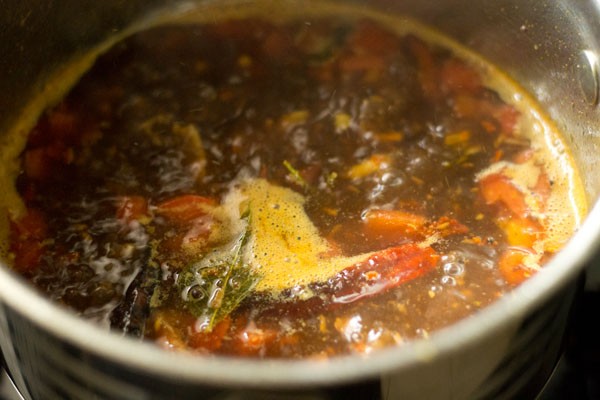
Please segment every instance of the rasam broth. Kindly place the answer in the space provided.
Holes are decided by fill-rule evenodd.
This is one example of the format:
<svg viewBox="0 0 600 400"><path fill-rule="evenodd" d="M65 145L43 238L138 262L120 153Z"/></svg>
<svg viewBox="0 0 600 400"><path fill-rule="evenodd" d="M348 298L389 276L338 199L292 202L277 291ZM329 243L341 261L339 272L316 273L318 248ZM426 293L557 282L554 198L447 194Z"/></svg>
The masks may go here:
<svg viewBox="0 0 600 400"><path fill-rule="evenodd" d="M423 30L395 31L393 21L377 15L357 16L345 10L327 15L275 20L258 16L229 18L210 23L159 26L127 37L102 55L59 104L47 109L30 133L21 156L16 186L26 211L12 214L9 257L15 269L51 298L86 318L124 333L153 340L167 348L218 354L264 357L324 357L397 345L458 321L486 306L532 275L570 238L585 211L581 186L562 140L511 82L481 60Z"/></svg>

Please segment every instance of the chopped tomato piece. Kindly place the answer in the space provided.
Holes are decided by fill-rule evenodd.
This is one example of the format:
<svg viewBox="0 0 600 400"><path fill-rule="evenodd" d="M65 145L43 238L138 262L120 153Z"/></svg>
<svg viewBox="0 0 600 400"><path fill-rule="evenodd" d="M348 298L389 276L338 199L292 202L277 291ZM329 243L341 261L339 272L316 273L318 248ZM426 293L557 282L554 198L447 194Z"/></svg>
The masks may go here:
<svg viewBox="0 0 600 400"><path fill-rule="evenodd" d="M480 189L484 199L487 204L495 204L500 203L515 215L521 217L526 217L529 211L528 207L525 201L524 194L513 184L509 178L501 174L490 174L482 179L480 182Z"/></svg>
<svg viewBox="0 0 600 400"><path fill-rule="evenodd" d="M11 227L12 231L20 240L33 239L41 241L47 236L47 224L43 213L35 209L28 209L25 215L17 220L11 222Z"/></svg>
<svg viewBox="0 0 600 400"><path fill-rule="evenodd" d="M179 225L171 236L166 237L161 240L160 247L161 251L175 253L183 251L189 254L197 254L201 252L207 243L211 232L214 227L214 220L211 215L207 214L189 221L188 223Z"/></svg>
<svg viewBox="0 0 600 400"><path fill-rule="evenodd" d="M12 246L11 250L14 255L14 267L22 273L32 271L39 265L40 259L43 254L43 246L39 241L31 239L27 239Z"/></svg>
<svg viewBox="0 0 600 400"><path fill-rule="evenodd" d="M508 104L502 104L501 106L497 106L492 112L492 114L497 121L499 122L502 132L508 135L510 135L514 133L518 120L520 114L514 107Z"/></svg>
<svg viewBox="0 0 600 400"><path fill-rule="evenodd" d="M397 48L398 38L374 24L366 21L360 23L349 39L349 47L362 53L374 54L384 56L388 55Z"/></svg>
<svg viewBox="0 0 600 400"><path fill-rule="evenodd" d="M195 195L183 195L160 203L157 208L157 213L177 223L186 223L192 220L206 215L209 208L215 205L214 200L206 197Z"/></svg>
<svg viewBox="0 0 600 400"><path fill-rule="evenodd" d="M344 54L339 60L339 67L341 71L348 73L364 73L364 79L371 81L377 79L387 66L386 58L393 54L393 49L397 47L397 38L373 24L368 22L362 22L348 40L352 52Z"/></svg>
<svg viewBox="0 0 600 400"><path fill-rule="evenodd" d="M531 255L532 253L524 249L518 248L510 248L503 253L498 262L499 269L507 282L514 285L521 283L532 275L536 271L526 266L525 261L526 257Z"/></svg>
<svg viewBox="0 0 600 400"><path fill-rule="evenodd" d="M138 221L145 216L148 215L148 202L144 197L140 196L124 196L119 198L117 202L117 206L116 217L120 220L126 223L133 221Z"/></svg>
<svg viewBox="0 0 600 400"><path fill-rule="evenodd" d="M235 354L247 356L257 355L266 350L277 338L277 332L272 329L261 328L257 327L252 323L245 325L232 339L232 346L235 350Z"/></svg>
<svg viewBox="0 0 600 400"><path fill-rule="evenodd" d="M204 247L214 225L213 215L209 212L215 205L214 199L196 195L183 195L163 202L158 205L156 212L175 224L176 228L172 235L164 238L161 242L161 248L163 251L178 252L182 250L189 253L196 253Z"/></svg>
<svg viewBox="0 0 600 400"><path fill-rule="evenodd" d="M490 117L498 124L500 131L506 135L511 135L513 134L519 118L519 112L513 106L506 104L496 104L488 100L479 98L469 93L460 92L454 95L453 109L457 116L464 118L474 117L477 116L481 117L485 116ZM491 126L487 126L486 130L492 133L497 130Z"/></svg>
<svg viewBox="0 0 600 400"><path fill-rule="evenodd" d="M504 219L499 221L499 225L505 233L509 244L513 246L522 246L528 248L532 248L535 242L540 239L544 231L541 225L536 221L530 218L520 218L514 217L512 218Z"/></svg>
<svg viewBox="0 0 600 400"><path fill-rule="evenodd" d="M433 222L429 222L424 216L408 212L393 210L371 210L364 216L365 229L370 237L375 236L386 239L390 239L390 243L406 237L419 238L436 234L445 237L458 234L464 234L469 232L469 228L454 219L447 217L443 217Z"/></svg>
<svg viewBox="0 0 600 400"><path fill-rule="evenodd" d="M26 272L35 269L39 264L40 259L43 253L43 246L42 241L47 237L47 224L44 216L41 212L34 209L29 209L26 215L15 221L11 221L11 233L15 238L12 242L11 251L14 255L14 267L21 272Z"/></svg>
<svg viewBox="0 0 600 400"><path fill-rule="evenodd" d="M221 348L224 336L229 332L231 324L231 318L228 316L214 326L214 328L209 332L197 332L194 327L190 327L191 332L188 342L189 346L195 349L200 349L212 352Z"/></svg>
<svg viewBox="0 0 600 400"><path fill-rule="evenodd" d="M191 348L197 350L211 352L215 351L221 348L223 340L230 330L232 323L231 318L227 316L217 324L214 327L210 332L201 332L196 330L197 319L190 314L176 309L162 309L153 312L150 326L152 330L152 336L156 342L169 349L182 349Z"/></svg>
<svg viewBox="0 0 600 400"><path fill-rule="evenodd" d="M28 178L41 180L47 177L52 170L52 166L53 160L48 155L45 148L34 148L26 151L24 157L24 171Z"/></svg>
<svg viewBox="0 0 600 400"><path fill-rule="evenodd" d="M189 227L182 239L182 245L194 247L193 244L199 244L196 242L202 241L208 237L213 227L214 219L209 215L204 215L193 220L193 223Z"/></svg>
<svg viewBox="0 0 600 400"><path fill-rule="evenodd" d="M482 89L482 82L478 73L462 61L452 58L443 63L440 73L441 85L444 90L451 93L465 93L463 92L476 93Z"/></svg>
<svg viewBox="0 0 600 400"><path fill-rule="evenodd" d="M364 217L364 221L369 232L373 234L386 234L409 235L419 231L419 230L423 228L427 221L425 217L417 214L396 210L370 210Z"/></svg>
<svg viewBox="0 0 600 400"><path fill-rule="evenodd" d="M198 254L205 248L210 232L207 228L201 231L193 227L180 232L177 232L172 236L162 239L160 245L161 251L172 253L177 253L183 251L187 254Z"/></svg>
<svg viewBox="0 0 600 400"><path fill-rule="evenodd" d="M432 52L425 43L418 39L413 37L408 43L410 52L412 53L416 60L419 68L419 81L423 90L425 95L430 98L435 98L439 92L438 89L438 71Z"/></svg>

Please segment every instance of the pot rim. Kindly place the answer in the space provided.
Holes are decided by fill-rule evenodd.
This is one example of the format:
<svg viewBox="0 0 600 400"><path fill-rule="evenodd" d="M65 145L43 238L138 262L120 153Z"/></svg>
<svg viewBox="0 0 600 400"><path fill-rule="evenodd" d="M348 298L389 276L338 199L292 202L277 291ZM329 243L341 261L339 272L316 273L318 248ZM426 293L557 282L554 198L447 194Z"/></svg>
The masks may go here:
<svg viewBox="0 0 600 400"><path fill-rule="evenodd" d="M8 268L0 268L0 299L8 306L44 330L81 349L108 360L143 372L193 383L232 386L282 388L301 387L318 384L334 384L372 377L407 368L416 363L422 363L460 351L463 346L491 334L505 324L517 321L577 276L584 264L594 253L594 247L600 240L600 202L597 202L578 231L561 251L537 274L494 303L474 314L452 325L432 333L429 338L412 340L405 345L378 350L368 355L350 355L338 356L325 360L302 360L246 359L218 356L208 356L171 352L163 349L150 342L143 342L111 332L82 319L66 309L49 301Z"/></svg>

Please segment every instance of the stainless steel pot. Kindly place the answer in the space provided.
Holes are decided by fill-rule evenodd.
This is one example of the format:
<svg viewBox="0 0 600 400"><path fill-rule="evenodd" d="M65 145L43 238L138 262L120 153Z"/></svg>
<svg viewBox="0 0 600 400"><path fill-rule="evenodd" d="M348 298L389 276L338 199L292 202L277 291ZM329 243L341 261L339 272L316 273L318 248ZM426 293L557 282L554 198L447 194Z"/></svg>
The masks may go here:
<svg viewBox="0 0 600 400"><path fill-rule="evenodd" d="M26 399L72 398L77 399L172 399L195 398L228 399L253 398L336 398L333 390L349 383L380 379L383 398L423 399L510 398L532 395L549 373L557 357L570 308L584 264L594 255L600 236L600 206L596 205L577 234L543 271L498 302L470 318L434 334L429 338L367 356L345 356L325 361L267 361L196 357L165 352L150 344L138 342L103 331L45 300L7 269L0 267L0 346L11 375ZM600 51L600 3L594 0L566 1L472 0L372 0L358 3L417 18L472 48L505 70L533 94L565 135L584 178L588 198L593 205L600 195L600 176L598 172L600 137L600 109L598 105L598 55ZM67 0L41 3L31 0L17 2L0 0L0 142L37 92L48 90L47 79L66 61L151 12L164 7L177 7L183 12L192 2L173 0L107 0L100 2L88 0ZM278 0L300 11L313 1ZM207 8L220 2L198 0L196 4ZM11 155L1 154L0 158L6 163Z"/></svg>

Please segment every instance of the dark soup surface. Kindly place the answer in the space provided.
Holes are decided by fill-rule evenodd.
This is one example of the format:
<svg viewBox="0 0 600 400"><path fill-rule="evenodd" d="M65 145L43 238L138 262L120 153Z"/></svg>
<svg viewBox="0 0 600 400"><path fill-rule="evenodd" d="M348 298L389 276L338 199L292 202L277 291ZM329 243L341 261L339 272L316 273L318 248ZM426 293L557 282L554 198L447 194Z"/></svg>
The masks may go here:
<svg viewBox="0 0 600 400"><path fill-rule="evenodd" d="M110 329L150 340L170 349L240 356L297 358L368 352L428 334L477 312L537 272L576 229L583 211L578 180L562 141L509 81L477 58L433 41L416 31L400 32L378 18L317 16L276 21L258 17L233 18L207 23L164 25L133 34L105 52L59 104L47 109L30 133L20 159L21 170L15 183L26 210L11 217L10 256L12 267L53 300Z"/></svg>

